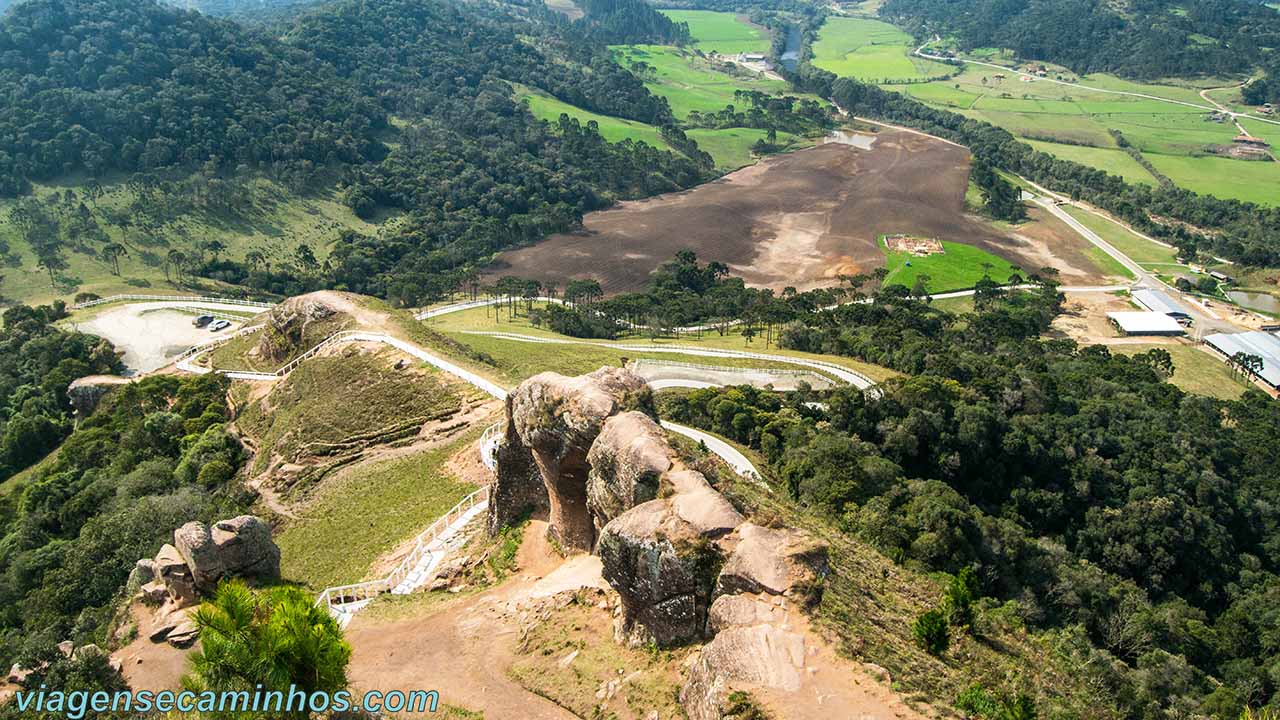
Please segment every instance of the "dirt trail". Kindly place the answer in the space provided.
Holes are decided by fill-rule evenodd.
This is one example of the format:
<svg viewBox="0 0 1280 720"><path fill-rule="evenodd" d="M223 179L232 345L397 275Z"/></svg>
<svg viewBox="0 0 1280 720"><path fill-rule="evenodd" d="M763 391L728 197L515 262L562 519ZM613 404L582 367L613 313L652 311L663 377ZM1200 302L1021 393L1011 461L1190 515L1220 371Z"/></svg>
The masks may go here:
<svg viewBox="0 0 1280 720"><path fill-rule="evenodd" d="M455 602L430 616L385 622L366 614L358 615L345 634L354 651L348 674L354 691L403 689L438 689L442 702L485 713L485 718L532 720L573 720L576 715L518 685L506 675L517 653L520 627L509 610L510 606L533 595L543 580L544 572L555 577L557 568L567 568L560 585L578 587L599 582L598 560L593 571L589 555L564 561L555 556L545 539L546 521L531 521L527 527L519 556L519 575L494 589Z"/></svg>

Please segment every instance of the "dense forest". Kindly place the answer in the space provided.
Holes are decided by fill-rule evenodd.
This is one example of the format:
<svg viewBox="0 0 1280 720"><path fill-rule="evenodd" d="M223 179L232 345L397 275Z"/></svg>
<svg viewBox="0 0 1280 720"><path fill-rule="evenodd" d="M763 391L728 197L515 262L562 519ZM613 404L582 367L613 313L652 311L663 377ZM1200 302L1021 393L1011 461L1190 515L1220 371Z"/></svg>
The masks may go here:
<svg viewBox="0 0 1280 720"><path fill-rule="evenodd" d="M897 285L875 293L875 303L851 303L830 311L797 313L783 325L778 341L786 348L851 356L909 373L883 385L883 394L865 394L855 389L777 394L747 387L699 390L662 401L663 414L722 434L762 451L782 491L904 564L951 573L975 566L983 595L1014 602L1025 623L1089 639L1078 666L1125 717L1155 719L1203 714L1234 720L1243 706L1273 703L1280 686L1271 670L1280 620L1275 601L1280 588L1280 490L1274 484L1280 405L1254 389L1231 403L1186 394L1166 382L1173 363L1160 349L1128 356L1063 340L1039 340L1062 300L1047 275L1037 291L1008 294L986 286L972 314L957 316L935 309Z"/></svg>
<svg viewBox="0 0 1280 720"><path fill-rule="evenodd" d="M82 422L50 459L42 463L22 485L0 494L0 663L7 665L29 645L73 639L79 644L103 641L120 590L137 559L151 555L177 526L194 519L208 521L240 511L248 505L247 491L230 481L241 465L243 452L239 442L222 428L229 415L226 400L227 380L213 375L182 377L161 374L124 386L107 396L103 406Z"/></svg>
<svg viewBox="0 0 1280 720"><path fill-rule="evenodd" d="M880 11L887 18L913 31L919 38L930 38L937 34L954 35L964 50L992 47L1010 48L1021 58L1058 62L1078 72L1110 72L1147 79L1181 76L1238 76L1248 74L1262 61L1272 77L1280 77L1280 60L1274 51L1280 48L1280 14L1260 3L1243 0L1155 0L1120 4L1098 0L1022 0L1014 3L995 0L888 0ZM1268 91L1271 100L1280 95L1280 88Z"/></svg>

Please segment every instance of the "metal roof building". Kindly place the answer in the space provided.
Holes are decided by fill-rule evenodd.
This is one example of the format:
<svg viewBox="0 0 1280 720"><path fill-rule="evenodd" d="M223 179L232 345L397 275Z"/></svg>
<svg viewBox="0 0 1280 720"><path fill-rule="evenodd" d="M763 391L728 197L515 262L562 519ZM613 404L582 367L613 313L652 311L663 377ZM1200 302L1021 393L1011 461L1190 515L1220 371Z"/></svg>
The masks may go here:
<svg viewBox="0 0 1280 720"><path fill-rule="evenodd" d="M1158 312L1108 312L1106 317L1126 335L1180 335L1185 334L1185 330L1176 319L1166 314Z"/></svg>
<svg viewBox="0 0 1280 720"><path fill-rule="evenodd" d="M1249 331L1240 333L1226 334L1222 333L1206 335L1204 339L1207 344L1228 358L1233 357L1238 351L1262 357L1263 367L1259 374L1260 378L1273 387L1280 389L1280 338L1270 333L1259 331Z"/></svg>
<svg viewBox="0 0 1280 720"><path fill-rule="evenodd" d="M1174 299L1162 291L1150 289L1142 289L1131 292L1131 299L1138 305L1151 312L1160 313L1179 318L1186 318L1190 317L1184 308Z"/></svg>

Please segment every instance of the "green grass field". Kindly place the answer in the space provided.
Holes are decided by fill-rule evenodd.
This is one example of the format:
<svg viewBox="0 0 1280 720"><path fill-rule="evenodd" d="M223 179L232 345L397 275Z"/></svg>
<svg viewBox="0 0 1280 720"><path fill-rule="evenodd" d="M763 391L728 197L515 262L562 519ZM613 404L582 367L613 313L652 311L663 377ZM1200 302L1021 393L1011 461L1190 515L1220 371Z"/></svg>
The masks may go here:
<svg viewBox="0 0 1280 720"><path fill-rule="evenodd" d="M1199 193L1233 198L1272 207L1280 206L1280 162L1244 161L1212 156L1190 157L1159 154L1153 153L1146 155L1154 166L1178 185Z"/></svg>
<svg viewBox="0 0 1280 720"><path fill-rule="evenodd" d="M1065 211L1082 224L1099 235L1105 240L1140 265L1177 265L1176 250L1147 240L1135 234L1119 224L1090 212L1072 207L1063 207Z"/></svg>
<svg viewBox="0 0 1280 720"><path fill-rule="evenodd" d="M1238 131L1232 123L1211 121L1207 102L1197 94L1200 88L1228 85L1230 81L1218 78L1138 83L1102 73L1078 77L1062 68L1052 68L1050 74L1078 82L1080 86L1038 81L1024 82L1018 69L1000 70L971 64L955 78L923 84L885 86L933 106L948 109L1004 128L1050 154L1116 174L1131 182L1151 184L1154 180L1139 164L1118 149L1108 130L1117 130L1160 171L1176 183L1197 192L1272 205L1280 204L1280 163L1252 163L1208 154L1211 146L1229 145ZM1280 127L1248 119L1242 121L1250 132L1274 143L1280 142ZM1099 90L1134 92L1207 107L1203 109L1151 99L1111 94ZM1232 105L1238 97L1225 90L1213 97ZM994 61L1013 64L1006 57Z"/></svg>
<svg viewBox="0 0 1280 720"><path fill-rule="evenodd" d="M695 140L701 149L711 154L716 162L717 168L723 171L734 170L752 163L754 159L749 149L757 141L765 138L768 134L765 130L746 128L730 128L728 129L695 129L686 131L687 135ZM777 136L777 142L792 150L813 145L813 140L781 131Z"/></svg>
<svg viewBox="0 0 1280 720"><path fill-rule="evenodd" d="M746 69L733 75L713 69L710 62L695 55L689 51L667 46L648 45L612 46L615 61L628 68L638 60L654 68L645 77L645 84L654 94L667 98L674 114L679 118L685 118L692 109L701 112L719 112L727 105L735 104L734 93L736 89L755 90L775 95L786 90L785 82L756 76Z"/></svg>
<svg viewBox="0 0 1280 720"><path fill-rule="evenodd" d="M290 521L276 539L282 551L282 574L286 580L302 583L313 589L357 582L367 578L376 560L417 534L475 488L455 478L446 468L447 459L476 438L477 431L445 447L354 467L325 484L298 520Z"/></svg>
<svg viewBox="0 0 1280 720"><path fill-rule="evenodd" d="M645 143L663 149L669 149L667 143L663 141L657 128L647 124L595 113L585 110L561 101L544 93L536 92L523 88L518 88L517 97L520 101L526 103L534 116L556 124L563 113L577 119L584 125L593 121L597 124L600 135L609 142L620 142L627 139Z"/></svg>
<svg viewBox="0 0 1280 720"><path fill-rule="evenodd" d="M919 276L927 275L929 279L924 286L930 293L971 288L987 274L993 280L1000 283L1006 282L1013 271L1008 261L978 248L960 243L948 241L941 241L945 252L921 257L917 257L905 252L885 250L888 272L883 285L901 284L911 289ZM879 241L884 249L884 238Z"/></svg>
<svg viewBox="0 0 1280 720"><path fill-rule="evenodd" d="M770 39L766 29L752 24L745 18L735 13L700 10L661 10L663 14L675 21L687 23L697 48L707 53L714 52L724 55L729 55L746 52L751 53L767 53L770 49Z"/></svg>
<svg viewBox="0 0 1280 720"><path fill-rule="evenodd" d="M914 43L911 37L896 27L880 21L863 18L830 17L821 29L818 40L813 45L814 65L838 75L876 82L921 78L947 74L951 69L940 63L911 57Z"/></svg>
<svg viewBox="0 0 1280 720"><path fill-rule="evenodd" d="M1236 399L1250 386L1232 373L1227 364L1217 357L1195 347L1184 345L1126 345L1111 345L1112 351L1129 355L1139 354L1153 348L1158 347L1168 351L1172 357L1175 370L1169 382L1187 392L1227 400Z"/></svg>
<svg viewBox="0 0 1280 720"><path fill-rule="evenodd" d="M449 314L432 320L425 326L449 339L488 354L496 361L496 367L481 365L463 358L465 364L510 386L538 372L549 370L570 374L588 372L606 364L617 365L622 357L745 367L774 367L795 369L796 366L777 362L707 357L666 352L640 353L593 345L539 344L513 341L468 333L472 331L510 332L541 337L574 340L540 327L533 326L523 314L512 318L503 310L500 321L495 321L492 309L479 308ZM673 345L753 351L829 362L857 371L876 381L897 375L894 371L841 356L804 353L767 346L762 334L749 343L738 328L730 328L723 337L716 331L670 338L650 339L641 333L627 335L612 344L648 344L656 348ZM456 351L442 349L457 358Z"/></svg>
<svg viewBox="0 0 1280 720"><path fill-rule="evenodd" d="M1156 183L1155 178L1135 160L1119 148L1102 148L1035 141L1028 141L1036 149L1059 158L1098 168L1123 178L1128 182L1152 185Z"/></svg>

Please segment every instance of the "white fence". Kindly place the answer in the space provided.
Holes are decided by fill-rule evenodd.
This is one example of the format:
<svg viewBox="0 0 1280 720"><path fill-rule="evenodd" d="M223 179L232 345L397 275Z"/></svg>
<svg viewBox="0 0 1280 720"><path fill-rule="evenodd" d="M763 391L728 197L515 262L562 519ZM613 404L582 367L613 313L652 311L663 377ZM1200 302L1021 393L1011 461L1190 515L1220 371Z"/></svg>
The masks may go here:
<svg viewBox="0 0 1280 720"><path fill-rule="evenodd" d="M485 486L468 495L416 537L413 546L409 552L387 577L355 584L327 588L317 597L316 604L326 606L330 612L335 614L350 612L343 607L360 602L370 600L382 594L397 591L406 593L413 589L405 582L413 576L425 559L440 548L432 546L447 540L461 528L456 525L478 506L487 505L489 498L489 487ZM424 572L419 581L425 581L426 577Z"/></svg>
<svg viewBox="0 0 1280 720"><path fill-rule="evenodd" d="M274 303L269 303L232 298L212 296L174 296L131 294L120 294L81 303L76 303L71 306L72 309L82 309L115 302L144 301L197 302L205 302L237 305L265 309L274 307Z"/></svg>
<svg viewBox="0 0 1280 720"><path fill-rule="evenodd" d="M761 367L763 368L743 368L730 366L692 363L688 362L647 359L633 359L628 361L628 368L639 368L652 367L657 369L666 368L682 368L726 374L749 375L766 375L783 377L820 378L829 383L829 379L814 371Z"/></svg>

